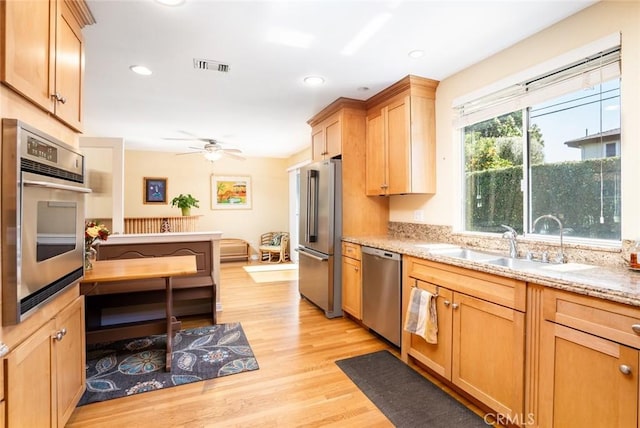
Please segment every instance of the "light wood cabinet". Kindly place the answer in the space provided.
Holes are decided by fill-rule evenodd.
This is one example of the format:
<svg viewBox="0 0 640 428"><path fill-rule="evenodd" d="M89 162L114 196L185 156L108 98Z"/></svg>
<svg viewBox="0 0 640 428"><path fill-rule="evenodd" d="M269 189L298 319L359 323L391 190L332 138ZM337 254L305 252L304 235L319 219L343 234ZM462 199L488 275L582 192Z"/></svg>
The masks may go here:
<svg viewBox="0 0 640 428"><path fill-rule="evenodd" d="M344 242L342 244L342 309L358 320L362 320L362 282L361 259L361 249L360 245Z"/></svg>
<svg viewBox="0 0 640 428"><path fill-rule="evenodd" d="M412 76L408 76L367 101L366 175L366 195L390 195L414 193L429 194L436 192L435 156L435 92L438 82L433 80Z"/></svg>
<svg viewBox="0 0 640 428"><path fill-rule="evenodd" d="M593 426L638 427L638 416L640 348L640 309L621 304L546 288L543 293L543 319L541 328L540 363L540 398L538 426L567 428Z"/></svg>
<svg viewBox="0 0 640 428"><path fill-rule="evenodd" d="M312 160L317 161L332 158L342 153L342 145L341 118L339 113L335 113L312 128Z"/></svg>
<svg viewBox="0 0 640 428"><path fill-rule="evenodd" d="M0 1L0 16L4 18L0 59L0 80L37 105L52 114L75 130L81 130L82 116L82 90L84 66L84 43L81 31L83 25L95 22L84 2L56 0L35 0L31 1Z"/></svg>
<svg viewBox="0 0 640 428"><path fill-rule="evenodd" d="M424 289L435 295L438 321L438 344L430 344L419 336L403 331L402 355L403 361L408 361L409 356L500 414L521 417L524 404L524 387L525 325L524 304L526 285L519 281L406 256L403 265L403 316L406 316L412 286Z"/></svg>
<svg viewBox="0 0 640 428"><path fill-rule="evenodd" d="M365 193L365 143L366 107L364 101L345 98L339 98L307 121L312 130L312 148L314 161L339 156L342 160L342 231L344 236L354 236L386 234L387 230L389 207L389 198L367 197Z"/></svg>
<svg viewBox="0 0 640 428"><path fill-rule="evenodd" d="M8 354L5 360L5 374L6 388L9 393L6 398L6 427L64 427L85 389L84 299L80 296Z"/></svg>

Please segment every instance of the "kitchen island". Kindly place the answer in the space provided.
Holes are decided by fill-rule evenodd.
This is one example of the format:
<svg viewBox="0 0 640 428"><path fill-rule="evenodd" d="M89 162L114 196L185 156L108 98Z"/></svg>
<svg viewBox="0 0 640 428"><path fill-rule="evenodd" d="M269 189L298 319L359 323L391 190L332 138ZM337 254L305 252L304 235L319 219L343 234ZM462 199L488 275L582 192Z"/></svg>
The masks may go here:
<svg viewBox="0 0 640 428"><path fill-rule="evenodd" d="M173 256L195 256L197 268L196 273L189 276L177 277L173 279L173 301L172 314L179 316L210 314L212 323L216 323L216 312L221 309L219 296L220 260L220 246L221 232L184 232L180 233L137 234L112 235L98 246L97 261L164 257ZM87 330L100 330L112 325L140 322L165 318L165 281L161 278L147 278L134 281L116 281L103 284L100 289L86 296L86 316Z"/></svg>

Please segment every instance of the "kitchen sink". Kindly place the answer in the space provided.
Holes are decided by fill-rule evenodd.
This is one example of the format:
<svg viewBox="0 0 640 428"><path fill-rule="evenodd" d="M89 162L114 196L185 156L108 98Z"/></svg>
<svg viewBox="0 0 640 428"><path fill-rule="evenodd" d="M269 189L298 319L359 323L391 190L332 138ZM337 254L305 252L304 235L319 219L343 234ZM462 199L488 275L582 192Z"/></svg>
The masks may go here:
<svg viewBox="0 0 640 428"><path fill-rule="evenodd" d="M434 243L432 244L416 244L417 247L427 250L434 255L438 255L471 261L477 263L498 266L518 270L522 270L535 268L561 272L570 272L583 270L592 268L596 266L577 263L556 264L546 263L536 260L531 260L501 256L493 253L484 252L447 244L442 244Z"/></svg>
<svg viewBox="0 0 640 428"><path fill-rule="evenodd" d="M525 269L533 267L541 267L542 263L535 261L523 259L518 259L506 257L500 257L495 259L485 260L486 263L498 266L506 267L512 269Z"/></svg>

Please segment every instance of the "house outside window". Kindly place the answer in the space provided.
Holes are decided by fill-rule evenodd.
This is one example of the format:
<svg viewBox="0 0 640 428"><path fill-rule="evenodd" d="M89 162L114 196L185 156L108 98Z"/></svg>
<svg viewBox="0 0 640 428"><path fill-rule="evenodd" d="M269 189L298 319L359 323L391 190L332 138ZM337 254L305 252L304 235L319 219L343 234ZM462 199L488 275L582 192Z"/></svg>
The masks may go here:
<svg viewBox="0 0 640 428"><path fill-rule="evenodd" d="M617 241L621 239L620 195L621 153L619 48L597 55L579 64L574 64L464 106L462 110L465 125L462 129L464 149L464 230L476 232L504 232L503 224L514 227L519 233L556 235L560 232L556 222L539 221L533 231L534 219L550 213L562 220L565 236L573 238Z"/></svg>

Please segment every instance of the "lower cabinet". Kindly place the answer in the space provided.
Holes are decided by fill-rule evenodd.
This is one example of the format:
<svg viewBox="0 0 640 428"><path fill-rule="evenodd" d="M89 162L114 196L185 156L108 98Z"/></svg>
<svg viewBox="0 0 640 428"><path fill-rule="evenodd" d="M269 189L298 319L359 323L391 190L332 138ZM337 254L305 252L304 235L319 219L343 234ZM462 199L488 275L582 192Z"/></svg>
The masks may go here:
<svg viewBox="0 0 640 428"><path fill-rule="evenodd" d="M362 320L362 282L361 259L361 247L356 244L342 242L342 309L358 320Z"/></svg>
<svg viewBox="0 0 640 428"><path fill-rule="evenodd" d="M638 427L640 344L640 309L629 306L555 290L544 289L544 320L541 328L540 365L540 406L538 426L563 428L582 427Z"/></svg>
<svg viewBox="0 0 640 428"><path fill-rule="evenodd" d="M84 324L84 300L81 295L12 351L5 357L5 374L6 388L9 392L6 396L6 427L64 427L85 389L85 347Z"/></svg>
<svg viewBox="0 0 640 428"><path fill-rule="evenodd" d="M405 274L403 280L403 305L405 317L412 286L424 289L437 296L436 304L438 323L438 344L429 344L420 336L404 332L402 354L405 361L410 357L428 368L489 407L498 414L515 419L521 417L524 404L525 317L523 303L526 287L524 283L477 272L468 271L470 276L465 276L466 269L405 257ZM491 301L492 288L502 305ZM503 304L510 300L512 308Z"/></svg>

